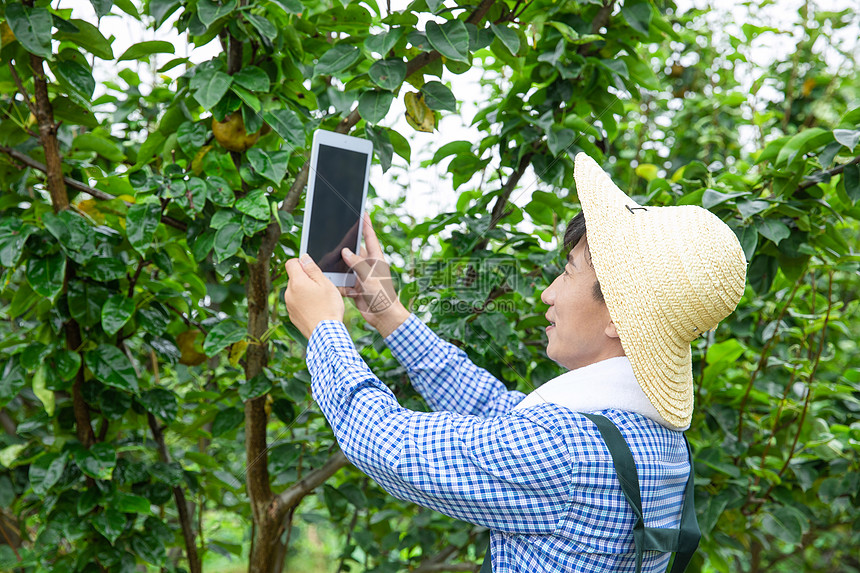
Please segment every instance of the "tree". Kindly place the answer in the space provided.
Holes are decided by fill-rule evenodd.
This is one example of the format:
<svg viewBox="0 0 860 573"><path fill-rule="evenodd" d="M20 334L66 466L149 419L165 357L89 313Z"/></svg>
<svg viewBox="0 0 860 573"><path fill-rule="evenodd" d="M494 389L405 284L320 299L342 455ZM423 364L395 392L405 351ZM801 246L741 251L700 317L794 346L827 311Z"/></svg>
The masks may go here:
<svg viewBox="0 0 860 573"><path fill-rule="evenodd" d="M431 162L446 162L459 198L456 211L416 222L375 201L374 215L394 256L403 299L489 371L524 392L560 372L544 355L538 294L558 272L558 233L576 209L571 157L582 150L599 159L626 190L653 204L702 203L734 227L750 261L748 291L736 314L696 346L697 412L690 435L696 453L697 503L705 538L695 563L702 570L856 570L858 465L857 395L860 373L851 363L857 328L860 100L856 59L843 53L837 71L825 64L819 45L839 52L832 30L858 26L856 14L822 12L809 2L799 12L800 39L792 60L763 67L749 63L758 36L793 33L754 23L767 15L752 6L744 26L714 25L719 12L693 11L680 15L666 2L557 3L489 0L467 5L417 0L400 13L372 2L157 0L92 1L99 16L121 12L156 30L172 15L193 47L218 39L224 53L197 66L175 57L151 80L137 71L157 54L174 53L168 42L144 41L117 56L103 30L43 1L3 2L0 152L0 262L2 269L0 366L2 561L17 570L134 570L141 565L197 572L207 552L242 553L241 541L203 534L214 511L231 512L246 522L250 571L281 571L301 522L322 522L342 534L337 568L382 571L463 570L481 558L486 532L391 498L347 464L309 396L302 337L286 320L279 301L283 262L298 251L308 141L318 127L371 138L383 170L412 157L410 136L389 127L393 99L403 97L412 128L429 131L466 96L457 77L471 68L480 69L487 102L473 121L484 137L442 146ZM379 337L357 323L355 312L347 317L363 355L408 407L424 408ZM104 63L119 69L97 99L93 67ZM529 190L532 197L522 209L514 202ZM541 189L523 184L534 173ZM186 66L174 79L164 73Z"/></svg>

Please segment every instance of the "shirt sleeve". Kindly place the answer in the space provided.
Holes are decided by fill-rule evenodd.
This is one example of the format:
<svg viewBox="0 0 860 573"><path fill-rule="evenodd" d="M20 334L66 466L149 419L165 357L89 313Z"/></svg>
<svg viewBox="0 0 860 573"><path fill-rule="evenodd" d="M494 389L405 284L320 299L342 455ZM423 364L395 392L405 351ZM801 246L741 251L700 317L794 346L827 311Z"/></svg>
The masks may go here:
<svg viewBox="0 0 860 573"><path fill-rule="evenodd" d="M507 390L504 384L484 369L475 365L461 349L442 340L412 313L409 318L385 339L394 356L406 369L414 387L433 410L485 417L492 417L507 413L526 396L520 392Z"/></svg>
<svg viewBox="0 0 860 573"><path fill-rule="evenodd" d="M307 361L312 380L313 395L331 426L346 457L395 497L414 502L458 519L509 533L546 534L553 532L564 515L576 465L562 438L552 431L519 414L489 418L456 414L451 412L414 412L400 406L391 392L370 370L357 352L343 324L335 321L323 321L315 329L308 344Z"/></svg>

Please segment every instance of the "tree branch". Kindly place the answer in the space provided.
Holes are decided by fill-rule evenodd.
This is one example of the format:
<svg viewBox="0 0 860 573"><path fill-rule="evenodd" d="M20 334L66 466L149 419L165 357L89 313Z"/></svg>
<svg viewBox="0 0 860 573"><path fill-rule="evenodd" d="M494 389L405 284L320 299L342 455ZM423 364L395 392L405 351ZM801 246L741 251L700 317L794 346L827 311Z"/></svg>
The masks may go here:
<svg viewBox="0 0 860 573"><path fill-rule="evenodd" d="M48 169L46 165L17 150L6 146L0 145L0 151L10 156L15 160L43 173L47 173ZM63 182L69 187L78 191L84 192L99 200L110 200L117 199L117 197L89 186L83 183L64 175ZM167 216L162 216L162 221L165 225L170 226L184 232L187 228L186 224ZM128 207L133 203L123 201Z"/></svg>
<svg viewBox="0 0 860 573"><path fill-rule="evenodd" d="M15 436L17 432L17 427L15 422L9 415L5 409L0 408L0 424L6 433L11 436Z"/></svg>
<svg viewBox="0 0 860 573"><path fill-rule="evenodd" d="M280 522L289 510L297 506L302 499L327 480L338 471L350 463L342 452L338 449L323 465L307 474L301 479L276 497L269 511L271 516Z"/></svg>
<svg viewBox="0 0 860 573"><path fill-rule="evenodd" d="M795 191L801 191L814 186L823 181L829 180L832 176L837 175L842 173L846 167L860 163L860 155L851 160L828 170L817 172L809 176L806 180L799 184Z"/></svg>
<svg viewBox="0 0 860 573"><path fill-rule="evenodd" d="M30 53L30 61L34 76L35 114L40 136L40 142L45 153L46 163L44 170L47 176L47 184L54 213L58 213L69 208L68 196L62 173L62 167L57 136L57 125L54 121L53 112L48 93L47 79L44 73L42 58ZM82 395L82 386L84 382L84 367L81 359L81 365L76 375L72 390L73 398L73 411L75 416L77 437L84 447L88 448L95 442L95 438L88 407ZM80 328L75 319L71 318L64 326L67 349L73 352L80 352L82 344ZM66 268L63 291L67 289L68 283L75 278L75 265L70 261ZM26 0L25 4L32 7L34 1Z"/></svg>
<svg viewBox="0 0 860 573"><path fill-rule="evenodd" d="M505 215L505 208L513 190L531 163L534 152L530 151L522 157L516 171L512 174L501 188L493 207L490 222L486 231L484 231L484 236L476 245L473 251L480 251L486 248L489 241L486 235L489 231L496 227Z"/></svg>
<svg viewBox="0 0 860 573"><path fill-rule="evenodd" d="M10 58L7 63L14 81L20 94L21 94L24 99L25 103L32 114L36 118L36 109L17 72Z"/></svg>
<svg viewBox="0 0 860 573"><path fill-rule="evenodd" d="M191 517L188 510L188 505L182 488L178 486L173 486L173 492L178 511L180 523L186 547L188 561L191 573L202 573L201 563L197 551L195 540L195 534L192 525ZM147 420L157 446L160 458L163 463L170 463L170 456L165 443L163 434L153 414L149 412L147 414Z"/></svg>

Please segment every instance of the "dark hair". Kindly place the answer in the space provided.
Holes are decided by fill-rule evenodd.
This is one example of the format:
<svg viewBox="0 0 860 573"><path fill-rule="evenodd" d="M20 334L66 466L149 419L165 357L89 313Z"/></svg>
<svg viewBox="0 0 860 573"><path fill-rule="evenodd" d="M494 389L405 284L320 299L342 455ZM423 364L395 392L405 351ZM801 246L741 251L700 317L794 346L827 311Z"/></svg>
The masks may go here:
<svg viewBox="0 0 860 573"><path fill-rule="evenodd" d="M563 241L564 251L565 257L586 234L586 225L584 213L580 212L570 221L566 229ZM600 302L605 302L605 300L599 283L596 279L593 288L593 295L595 299ZM593 269L590 250L586 244L587 251L586 257L589 264Z"/></svg>

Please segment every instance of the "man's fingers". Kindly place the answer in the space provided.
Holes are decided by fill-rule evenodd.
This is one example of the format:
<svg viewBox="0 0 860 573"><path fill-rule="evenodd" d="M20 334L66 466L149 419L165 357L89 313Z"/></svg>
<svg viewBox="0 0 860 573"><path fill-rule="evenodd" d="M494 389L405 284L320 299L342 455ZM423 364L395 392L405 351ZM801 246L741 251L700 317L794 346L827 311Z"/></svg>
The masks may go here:
<svg viewBox="0 0 860 573"><path fill-rule="evenodd" d="M294 258L288 260L285 265L286 271L290 280L306 275L301 264L298 259Z"/></svg>
<svg viewBox="0 0 860 573"><path fill-rule="evenodd" d="M342 248L342 257L344 261L357 276L362 281L366 279L370 272L371 267L363 256L359 256L354 253L348 248Z"/></svg>
<svg viewBox="0 0 860 573"><path fill-rule="evenodd" d="M299 261L302 268L308 277L310 277L313 281L318 283L325 279L325 276L319 267L307 253L303 253L300 258Z"/></svg>
<svg viewBox="0 0 860 573"><path fill-rule="evenodd" d="M380 244L373 228L369 214L365 211L364 216L364 238L367 249L368 255L371 258L383 259L384 257Z"/></svg>

